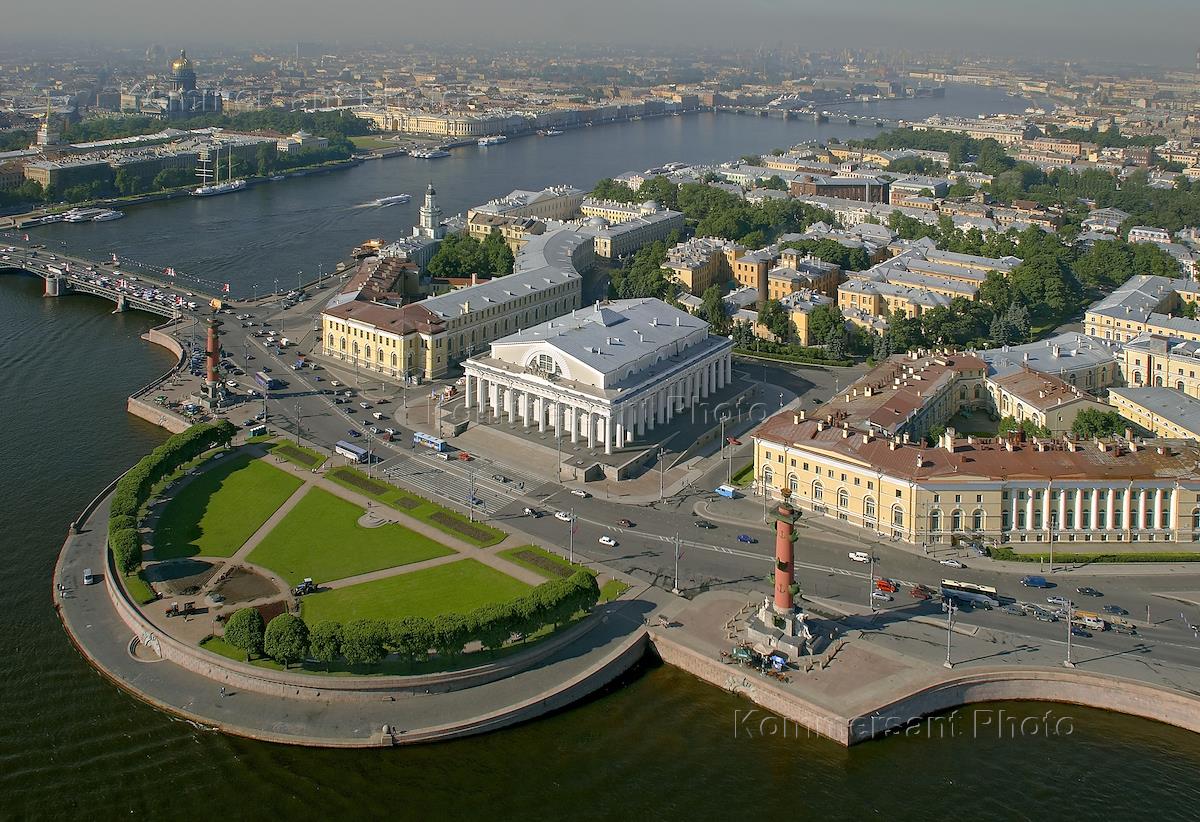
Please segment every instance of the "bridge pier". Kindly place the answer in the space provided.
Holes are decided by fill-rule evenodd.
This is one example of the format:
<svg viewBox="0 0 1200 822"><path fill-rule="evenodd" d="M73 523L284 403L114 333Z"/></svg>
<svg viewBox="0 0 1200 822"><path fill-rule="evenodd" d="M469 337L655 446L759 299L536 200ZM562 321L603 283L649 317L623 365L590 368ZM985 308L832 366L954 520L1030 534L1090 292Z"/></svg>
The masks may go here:
<svg viewBox="0 0 1200 822"><path fill-rule="evenodd" d="M118 293L116 299L116 306L113 313L119 313L127 310L126 296L122 293Z"/></svg>
<svg viewBox="0 0 1200 822"><path fill-rule="evenodd" d="M51 273L46 276L44 283L44 297L57 297L61 296L62 290L62 278L55 274Z"/></svg>

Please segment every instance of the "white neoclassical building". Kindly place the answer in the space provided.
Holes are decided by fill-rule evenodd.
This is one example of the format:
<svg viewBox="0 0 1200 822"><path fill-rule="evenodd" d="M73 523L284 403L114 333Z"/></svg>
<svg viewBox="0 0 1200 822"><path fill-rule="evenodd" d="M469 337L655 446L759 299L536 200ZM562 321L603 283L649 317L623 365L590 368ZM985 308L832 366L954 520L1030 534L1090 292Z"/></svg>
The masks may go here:
<svg viewBox="0 0 1200 822"><path fill-rule="evenodd" d="M467 405L477 407L482 420L489 410L494 421L504 418L544 432L548 427L575 443L585 440L589 448L603 443L606 454L635 441L724 388L732 378L731 340L710 334L707 322L656 299L634 299L597 303L491 342L489 353L465 360Z"/></svg>

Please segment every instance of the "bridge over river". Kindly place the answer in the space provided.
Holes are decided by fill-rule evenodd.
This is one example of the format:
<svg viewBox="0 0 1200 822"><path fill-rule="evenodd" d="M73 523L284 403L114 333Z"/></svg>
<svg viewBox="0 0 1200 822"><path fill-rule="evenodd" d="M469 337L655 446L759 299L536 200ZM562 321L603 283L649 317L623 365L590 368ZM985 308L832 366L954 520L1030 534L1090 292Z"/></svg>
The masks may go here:
<svg viewBox="0 0 1200 822"><path fill-rule="evenodd" d="M105 261L93 260L32 244L16 234L0 234L0 270L19 270L41 277L45 282L45 296L57 297L72 293L86 293L115 302L117 311L136 309L173 319L195 310L205 311L215 295L207 293L156 268L117 256ZM160 291L158 298L146 292Z"/></svg>

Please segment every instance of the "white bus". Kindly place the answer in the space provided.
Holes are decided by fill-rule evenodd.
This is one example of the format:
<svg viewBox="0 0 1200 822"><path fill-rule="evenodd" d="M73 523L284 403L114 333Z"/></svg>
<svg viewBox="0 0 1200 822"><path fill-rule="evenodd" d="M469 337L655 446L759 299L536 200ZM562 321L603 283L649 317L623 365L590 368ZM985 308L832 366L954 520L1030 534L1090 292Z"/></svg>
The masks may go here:
<svg viewBox="0 0 1200 822"><path fill-rule="evenodd" d="M951 580L943 580L941 584L941 593L943 597L954 599L974 605L981 605L993 608L999 607L1000 603L995 587Z"/></svg>
<svg viewBox="0 0 1200 822"><path fill-rule="evenodd" d="M368 453L366 449L344 440L338 440L335 445L335 453L341 455L354 462L359 463L367 462Z"/></svg>
<svg viewBox="0 0 1200 822"><path fill-rule="evenodd" d="M448 447L446 442L442 439L420 432L414 432L412 441L414 446L421 446L439 452L445 452Z"/></svg>

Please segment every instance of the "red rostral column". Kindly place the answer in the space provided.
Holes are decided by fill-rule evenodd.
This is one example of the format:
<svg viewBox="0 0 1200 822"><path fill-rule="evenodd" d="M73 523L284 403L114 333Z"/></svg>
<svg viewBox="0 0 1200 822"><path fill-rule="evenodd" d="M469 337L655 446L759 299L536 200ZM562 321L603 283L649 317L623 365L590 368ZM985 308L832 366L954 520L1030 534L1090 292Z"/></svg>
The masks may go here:
<svg viewBox="0 0 1200 822"><path fill-rule="evenodd" d="M217 384L217 372L220 351L218 330L220 324L215 315L208 320L207 330L206 353L206 374L208 386L213 387Z"/></svg>
<svg viewBox="0 0 1200 822"><path fill-rule="evenodd" d="M794 609L793 596L791 588L795 581L793 532L794 528L794 512L785 502L777 509L776 528L776 559L774 605L776 611L782 613L791 613Z"/></svg>

